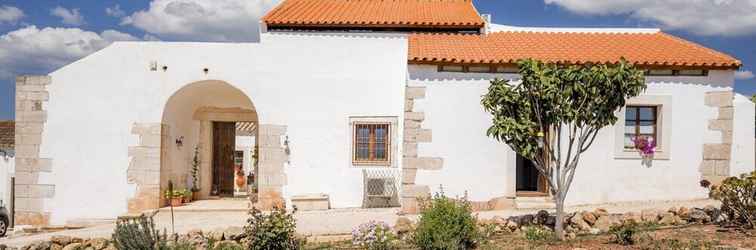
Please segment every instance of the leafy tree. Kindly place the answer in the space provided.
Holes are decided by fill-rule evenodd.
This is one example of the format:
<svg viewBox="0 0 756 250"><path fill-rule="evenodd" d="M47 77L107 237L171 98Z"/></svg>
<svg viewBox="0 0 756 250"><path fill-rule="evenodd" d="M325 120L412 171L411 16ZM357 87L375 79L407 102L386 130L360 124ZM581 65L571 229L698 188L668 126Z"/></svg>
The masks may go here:
<svg viewBox="0 0 756 250"><path fill-rule="evenodd" d="M601 65L567 66L543 63L539 61L529 59L518 61L522 80L518 83L511 83L506 80L494 79L491 83L487 93L482 97L482 104L485 110L493 115L493 123L486 133L490 136L506 143L516 152L526 158L531 160L547 181L556 205L556 232L559 239L564 239L563 219L564 215L564 201L568 192L581 156L593 143L600 129L616 122L615 112L624 106L626 99L640 94L646 87L643 71L636 69L623 59L617 65Z"/></svg>

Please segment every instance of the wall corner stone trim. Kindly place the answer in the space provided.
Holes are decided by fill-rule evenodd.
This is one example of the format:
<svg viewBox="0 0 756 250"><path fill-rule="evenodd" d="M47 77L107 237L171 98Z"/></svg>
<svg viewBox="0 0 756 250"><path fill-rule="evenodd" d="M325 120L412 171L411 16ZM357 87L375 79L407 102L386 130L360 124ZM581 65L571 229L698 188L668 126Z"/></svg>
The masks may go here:
<svg viewBox="0 0 756 250"><path fill-rule="evenodd" d="M136 184L137 191L135 195L127 200L128 213L138 213L147 210L160 208L161 198L160 184L161 178L161 154L162 148L161 146L162 140L168 140L162 137L167 136L167 127L161 123L134 123L131 128L131 134L138 136L138 145L129 147L127 152L130 159L127 171L127 182L131 184Z"/></svg>
<svg viewBox="0 0 756 250"><path fill-rule="evenodd" d="M426 117L424 112L418 112L414 111L414 100L426 98L426 87L413 87L407 86L405 90L404 122L403 143L403 151L402 188L401 199L402 212L412 214L419 212L419 199L430 197L430 188L426 185L416 184L416 175L419 170L439 170L443 168L443 159L439 157L418 156L418 143L432 143L432 131L429 129L423 129L422 124Z"/></svg>
<svg viewBox="0 0 756 250"><path fill-rule="evenodd" d="M258 128L258 145L259 157L257 178L259 179L258 186L258 201L253 205L260 209L265 210L270 210L274 207L280 207L285 206L285 201L283 197L283 188L287 183L287 177L284 171L284 166L288 159L288 155L285 151L285 149L281 143L282 137L286 135L287 126L281 125L261 124Z"/></svg>
<svg viewBox="0 0 756 250"><path fill-rule="evenodd" d="M20 225L44 226L49 224L50 213L44 210L45 201L55 196L55 185L51 184L41 183L39 179L40 173L48 173L52 172L53 159L40 157L40 146L42 142L42 135L47 118L47 111L43 110L43 103L50 99L46 86L52 84L52 77L45 75L25 75L16 77L15 108L16 113L15 122L16 171L15 194L16 203L15 224Z"/></svg>
<svg viewBox="0 0 756 250"><path fill-rule="evenodd" d="M731 91L713 91L705 93L705 106L716 108L718 112L715 119L708 120L707 130L720 132L721 138L720 143L708 143L703 145L702 156L702 161L699 169L703 179L707 180L714 184L718 184L723 180L729 176L733 134L733 114L734 110L733 103L734 93Z"/></svg>

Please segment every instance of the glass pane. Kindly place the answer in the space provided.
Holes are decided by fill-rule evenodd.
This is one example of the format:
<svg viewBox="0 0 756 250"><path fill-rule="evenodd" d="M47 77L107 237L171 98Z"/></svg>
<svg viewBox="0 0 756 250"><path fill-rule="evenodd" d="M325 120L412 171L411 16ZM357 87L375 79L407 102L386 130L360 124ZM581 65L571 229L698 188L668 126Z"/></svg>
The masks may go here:
<svg viewBox="0 0 756 250"><path fill-rule="evenodd" d="M364 160L369 159L369 149L368 144L358 144L357 149L357 153L356 157L357 159Z"/></svg>
<svg viewBox="0 0 756 250"><path fill-rule="evenodd" d="M634 145L633 139L634 135L632 134L625 134L624 139L624 147L627 148L632 148L636 147Z"/></svg>
<svg viewBox="0 0 756 250"><path fill-rule="evenodd" d="M635 134L635 126L625 126L625 133L628 134Z"/></svg>
<svg viewBox="0 0 756 250"><path fill-rule="evenodd" d="M635 120L636 118L636 116L637 108L633 107L628 107L627 109L626 107L625 119L629 121L630 120Z"/></svg>
<svg viewBox="0 0 756 250"><path fill-rule="evenodd" d="M386 134L386 129L383 127L380 127L376 128L376 143L383 143L385 142Z"/></svg>
<svg viewBox="0 0 756 250"><path fill-rule="evenodd" d="M654 132L654 126L641 126L638 128L640 128L639 130L641 134L653 134Z"/></svg>
<svg viewBox="0 0 756 250"><path fill-rule="evenodd" d="M642 120L655 120L655 108L653 107L641 107L643 108L639 108L640 118Z"/></svg>
<svg viewBox="0 0 756 250"><path fill-rule="evenodd" d="M382 160L386 159L386 144L381 143L377 143L376 146L376 157L375 155L376 160Z"/></svg>

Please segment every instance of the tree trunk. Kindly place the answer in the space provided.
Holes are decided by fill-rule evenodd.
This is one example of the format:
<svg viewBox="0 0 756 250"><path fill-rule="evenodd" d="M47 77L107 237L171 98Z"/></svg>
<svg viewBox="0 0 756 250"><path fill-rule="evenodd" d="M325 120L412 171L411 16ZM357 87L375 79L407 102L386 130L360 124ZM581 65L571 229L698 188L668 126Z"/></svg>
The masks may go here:
<svg viewBox="0 0 756 250"><path fill-rule="evenodd" d="M555 231L556 235L559 240L565 240L564 223L564 199L561 194L557 193L557 194L555 198L556 208L556 216Z"/></svg>

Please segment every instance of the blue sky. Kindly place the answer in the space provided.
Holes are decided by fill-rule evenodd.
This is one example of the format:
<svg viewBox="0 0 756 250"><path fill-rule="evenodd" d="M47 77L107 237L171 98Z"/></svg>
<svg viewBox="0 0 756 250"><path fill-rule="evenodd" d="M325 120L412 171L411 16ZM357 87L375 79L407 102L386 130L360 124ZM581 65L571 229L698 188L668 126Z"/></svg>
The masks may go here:
<svg viewBox="0 0 756 250"><path fill-rule="evenodd" d="M14 118L14 76L20 74L44 74L104 47L113 41L126 40L208 41L240 42L256 40L257 20L268 10L277 4L278 0L98 0L0 0L0 95L0 120ZM492 14L494 23L509 25L567 27L657 27L673 34L734 56L744 63L735 86L737 92L749 95L756 94L756 80L753 76L756 66L756 1L736 0L711 0L693 1L683 4L676 0L476 0L476 6L481 13Z"/></svg>

